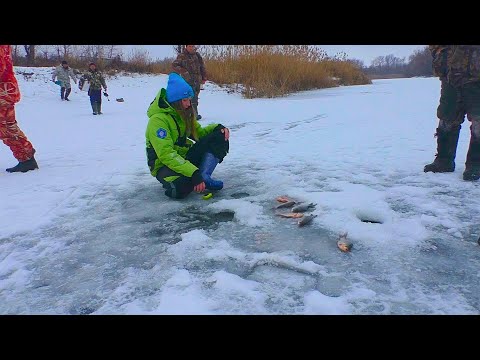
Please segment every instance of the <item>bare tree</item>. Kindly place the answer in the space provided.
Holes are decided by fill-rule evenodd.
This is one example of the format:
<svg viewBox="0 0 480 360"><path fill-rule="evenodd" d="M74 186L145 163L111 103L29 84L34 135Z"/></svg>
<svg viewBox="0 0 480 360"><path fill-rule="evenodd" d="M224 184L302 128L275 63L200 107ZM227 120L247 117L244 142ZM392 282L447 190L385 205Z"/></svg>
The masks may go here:
<svg viewBox="0 0 480 360"><path fill-rule="evenodd" d="M24 47L26 54L27 64L29 65L33 65L35 61L35 49L36 45L24 45Z"/></svg>
<svg viewBox="0 0 480 360"><path fill-rule="evenodd" d="M117 45L105 45L105 56L110 59L117 58L115 57L120 57L120 59L123 55L123 53L121 47Z"/></svg>
<svg viewBox="0 0 480 360"><path fill-rule="evenodd" d="M422 49L415 50L413 54L409 56L409 61L407 69L407 74L410 76L433 76L432 61L432 57L430 52L428 46L426 46Z"/></svg>
<svg viewBox="0 0 480 360"><path fill-rule="evenodd" d="M185 47L185 45L173 45L174 51L178 54L182 53Z"/></svg>
<svg viewBox="0 0 480 360"><path fill-rule="evenodd" d="M359 69L364 69L365 67L364 61L360 60L361 59L357 59L351 58L353 59L348 59L348 63L349 62L355 66Z"/></svg>
<svg viewBox="0 0 480 360"><path fill-rule="evenodd" d="M96 60L98 52L97 51L97 46L95 45L79 45L77 49L78 55L79 57L84 59L87 61L92 60Z"/></svg>
<svg viewBox="0 0 480 360"><path fill-rule="evenodd" d="M39 54L40 54L40 56L46 60L50 59L49 58L49 56L53 49L53 47L48 45L38 45L36 49L36 53Z"/></svg>
<svg viewBox="0 0 480 360"><path fill-rule="evenodd" d="M63 55L63 59L68 58L70 57L73 50L73 45L62 45Z"/></svg>

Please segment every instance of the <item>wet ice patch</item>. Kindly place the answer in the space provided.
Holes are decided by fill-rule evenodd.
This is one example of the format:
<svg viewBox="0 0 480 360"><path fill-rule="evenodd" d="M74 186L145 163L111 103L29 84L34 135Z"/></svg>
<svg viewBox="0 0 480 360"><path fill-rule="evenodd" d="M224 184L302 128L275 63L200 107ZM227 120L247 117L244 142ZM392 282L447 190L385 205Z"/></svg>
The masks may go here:
<svg viewBox="0 0 480 360"><path fill-rule="evenodd" d="M187 270L181 269L173 277L169 279L163 288L160 298L160 304L153 311L154 313L169 314L210 314L213 303L202 295L202 287L200 282L192 277Z"/></svg>
<svg viewBox="0 0 480 360"><path fill-rule="evenodd" d="M259 286L259 282L248 280L243 279L236 275L228 273L224 271L218 271L213 274L211 278L207 279L208 282L215 283L215 287L222 290L222 291L241 294L248 296L251 296L258 299L256 292ZM263 296L260 297L263 298Z"/></svg>
<svg viewBox="0 0 480 360"><path fill-rule="evenodd" d="M187 270L174 267L167 268L160 266L156 266L149 270L128 269L125 275L123 283L115 289L108 298L106 303L95 312L97 314L113 314L117 313L140 314L210 314L214 303L203 296L202 281Z"/></svg>
<svg viewBox="0 0 480 360"><path fill-rule="evenodd" d="M352 311L351 307L348 303L345 298L341 297L330 297L323 294L318 291L314 290L306 293L304 297L305 305L305 314L330 315L335 315L348 314Z"/></svg>
<svg viewBox="0 0 480 360"><path fill-rule="evenodd" d="M257 314L267 313L264 304L267 298L267 295L261 291L259 282L243 279L237 275L222 271L216 271L207 281L213 285L214 293L212 294L217 300L223 309L229 309L228 313Z"/></svg>
<svg viewBox="0 0 480 360"><path fill-rule="evenodd" d="M214 210L229 210L235 212L234 218L242 224L249 226L256 227L261 226L266 224L269 220L267 216L263 214L263 209L261 206L257 205L245 200L236 199L228 200L224 199L216 202L207 206L207 209Z"/></svg>
<svg viewBox="0 0 480 360"><path fill-rule="evenodd" d="M410 301L421 309L428 309L421 312L428 314L441 315L452 315L465 314L478 315L478 311L473 307L469 303L463 295L452 287L451 286L448 292L432 292L421 286L414 284L409 292L415 294L415 296L410 296Z"/></svg>
<svg viewBox="0 0 480 360"><path fill-rule="evenodd" d="M173 255L177 259L181 260L182 259L188 260L189 259L193 259L199 256L204 252L210 248L213 244L203 230L192 230L191 232L185 233L181 235L182 241L181 241L168 247L167 253Z"/></svg>
<svg viewBox="0 0 480 360"><path fill-rule="evenodd" d="M245 258L246 254L245 252L233 248L227 241L223 240L217 243L215 247L211 249L206 252L206 258L216 261L225 261L229 259L241 260Z"/></svg>

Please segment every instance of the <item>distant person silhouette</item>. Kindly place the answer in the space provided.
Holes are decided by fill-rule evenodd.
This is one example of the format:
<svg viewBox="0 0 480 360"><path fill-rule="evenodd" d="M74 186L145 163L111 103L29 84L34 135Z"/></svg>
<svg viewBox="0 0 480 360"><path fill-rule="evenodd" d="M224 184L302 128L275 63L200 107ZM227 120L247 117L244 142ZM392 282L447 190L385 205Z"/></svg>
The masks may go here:
<svg viewBox="0 0 480 360"><path fill-rule="evenodd" d="M105 92L107 91L107 86L103 74L99 71L98 71L95 63L91 62L89 65L89 71L82 76L82 82L87 81L89 82L89 87L88 94L90 97L90 101L93 112L93 115L103 114L101 110L102 96L102 86Z"/></svg>
<svg viewBox="0 0 480 360"><path fill-rule="evenodd" d="M54 71L52 75L52 81L55 82L55 78L57 78L60 86L60 90L61 100L69 101L68 97L71 93L71 89L70 78L77 84L77 79L73 70L69 66L67 61L63 59L61 65L57 66Z"/></svg>

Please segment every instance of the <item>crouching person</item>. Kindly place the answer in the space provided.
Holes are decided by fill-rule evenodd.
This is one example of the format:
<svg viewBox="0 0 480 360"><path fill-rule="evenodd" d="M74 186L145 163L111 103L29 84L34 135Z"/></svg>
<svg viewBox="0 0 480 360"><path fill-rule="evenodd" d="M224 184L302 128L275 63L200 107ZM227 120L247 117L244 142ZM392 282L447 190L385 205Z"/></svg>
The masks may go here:
<svg viewBox="0 0 480 360"><path fill-rule="evenodd" d="M175 73L171 73L168 80L167 89L162 88L150 105L147 112L149 119L146 131L146 148L148 164L151 173L163 186L168 197L179 199L184 198L193 191L201 192L206 189L213 190L219 190L223 188L223 181L212 179L212 174L217 165L222 162L229 150L229 129L220 124L213 124L203 127L198 123L191 103L194 93L190 85L179 75Z"/></svg>

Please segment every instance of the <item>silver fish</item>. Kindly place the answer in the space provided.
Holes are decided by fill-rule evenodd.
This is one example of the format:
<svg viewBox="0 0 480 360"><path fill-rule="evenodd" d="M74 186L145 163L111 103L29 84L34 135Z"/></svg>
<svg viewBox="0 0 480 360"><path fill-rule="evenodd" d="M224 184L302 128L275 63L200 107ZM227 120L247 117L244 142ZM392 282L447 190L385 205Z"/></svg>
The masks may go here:
<svg viewBox="0 0 480 360"><path fill-rule="evenodd" d="M309 208L314 207L315 207L315 204L313 203L308 204L304 203L302 203L297 205L292 208L292 212L304 212L308 210Z"/></svg>
<svg viewBox="0 0 480 360"><path fill-rule="evenodd" d="M353 245L347 238L348 232L347 232L339 235L339 240L338 238L337 244L338 248L343 252L348 252L352 249Z"/></svg>
<svg viewBox="0 0 480 360"><path fill-rule="evenodd" d="M310 223L317 215L311 214L305 216L300 220L298 222L298 226L300 227Z"/></svg>
<svg viewBox="0 0 480 360"><path fill-rule="evenodd" d="M290 202L286 202L281 204L277 206L276 205L276 209L283 208L288 208L293 206L297 202L293 201L288 201Z"/></svg>

